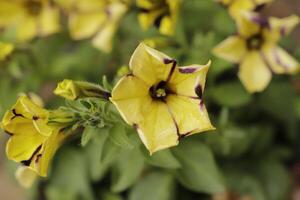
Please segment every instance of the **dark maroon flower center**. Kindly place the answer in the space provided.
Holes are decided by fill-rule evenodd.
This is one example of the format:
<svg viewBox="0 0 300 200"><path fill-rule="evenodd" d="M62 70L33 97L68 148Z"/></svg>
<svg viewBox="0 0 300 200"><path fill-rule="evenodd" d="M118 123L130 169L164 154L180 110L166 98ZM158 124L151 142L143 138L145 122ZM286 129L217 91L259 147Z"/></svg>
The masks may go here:
<svg viewBox="0 0 300 200"><path fill-rule="evenodd" d="M263 44L264 40L262 34L258 33L260 34L256 34L247 39L246 44L247 42L247 48L250 50L257 50L261 48Z"/></svg>
<svg viewBox="0 0 300 200"><path fill-rule="evenodd" d="M41 11L42 7L42 3L39 1L33 0L29 0L25 2L25 7L30 15L35 16L39 15Z"/></svg>
<svg viewBox="0 0 300 200"><path fill-rule="evenodd" d="M157 100L159 100L164 101L167 96L170 92L170 91L167 86L167 82L165 81L160 81L158 84L154 85L149 89L149 93L152 98L152 99Z"/></svg>

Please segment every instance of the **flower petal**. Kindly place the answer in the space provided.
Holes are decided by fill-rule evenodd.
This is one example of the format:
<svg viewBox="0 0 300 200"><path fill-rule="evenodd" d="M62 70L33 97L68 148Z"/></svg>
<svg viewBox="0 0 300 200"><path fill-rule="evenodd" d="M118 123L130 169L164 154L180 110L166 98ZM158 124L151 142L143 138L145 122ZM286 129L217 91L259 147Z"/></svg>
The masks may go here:
<svg viewBox="0 0 300 200"><path fill-rule="evenodd" d="M225 40L216 47L214 48L213 53L217 56L230 62L237 63L239 63L242 59L246 53L247 49L245 40L238 36L231 36Z"/></svg>
<svg viewBox="0 0 300 200"><path fill-rule="evenodd" d="M58 32L60 28L60 17L59 10L55 8L53 8L49 6L45 6L42 11L39 21L39 33L41 36L45 36Z"/></svg>
<svg viewBox="0 0 300 200"><path fill-rule="evenodd" d="M260 32L261 27L261 23L262 23L260 18L257 14L245 12L237 21L238 31L241 37L246 38L247 38Z"/></svg>
<svg viewBox="0 0 300 200"><path fill-rule="evenodd" d="M144 106L143 114L144 118L141 122L137 124L137 130L142 141L147 148L151 154L155 152L178 144L178 138L176 126L166 104L162 102L152 101L150 105Z"/></svg>
<svg viewBox="0 0 300 200"><path fill-rule="evenodd" d="M37 26L37 22L36 18L35 18L31 16L23 16L23 19L17 24L15 28L16 28L16 38L20 41L27 41L33 39L37 34L37 30L38 30Z"/></svg>
<svg viewBox="0 0 300 200"><path fill-rule="evenodd" d="M149 101L151 101L151 97L149 95L149 88L143 81L136 77L132 75L127 75L120 80L114 88L112 92L112 96L110 99L114 104L115 105L126 122L132 125L142 119L141 112L140 114L141 108L142 106Z"/></svg>
<svg viewBox="0 0 300 200"><path fill-rule="evenodd" d="M6 153L8 158L17 162L25 161L30 159L33 155L35 151L39 148L46 139L47 137L37 133L38 132L32 132L29 130L24 129L22 133L23 134L13 135L8 141L6 147Z"/></svg>
<svg viewBox="0 0 300 200"><path fill-rule="evenodd" d="M34 169L39 175L44 177L47 176L48 170L50 163L53 158L55 153L67 136L62 132L59 132L58 130L52 134L45 142L39 155L38 153L34 159L34 162L29 166Z"/></svg>
<svg viewBox="0 0 300 200"><path fill-rule="evenodd" d="M208 114L205 107L202 102L202 100L199 100L181 96L175 95L169 95L167 99L167 104L173 117L176 122L177 126L179 130L179 134L183 136L201 132L209 130L214 130L214 128L211 123L209 119Z"/></svg>
<svg viewBox="0 0 300 200"><path fill-rule="evenodd" d="M19 166L15 174L15 176L18 181L22 187L26 188L30 188L33 184L37 177L37 175L35 171L31 169L26 166Z"/></svg>
<svg viewBox="0 0 300 200"><path fill-rule="evenodd" d="M255 92L259 92L265 89L268 85L271 80L272 76L271 69L269 69L269 67L263 59L259 52L255 51L251 51L246 55L245 59L241 63L238 75L241 81L247 90L252 93Z"/></svg>
<svg viewBox="0 0 300 200"><path fill-rule="evenodd" d="M295 59L287 52L279 46L272 45L270 46L265 46L263 49L263 53L266 57L267 61L269 62L272 69L275 73L281 74L285 73L289 74L293 74L298 72L300 67L299 62Z"/></svg>
<svg viewBox="0 0 300 200"><path fill-rule="evenodd" d="M77 39L82 39L90 37L96 33L101 27L101 25L105 22L106 18L105 14L101 12L90 12L92 13L76 14L70 15L69 23L69 27L72 38Z"/></svg>
<svg viewBox="0 0 300 200"><path fill-rule="evenodd" d="M193 65L184 67L176 68L171 79L170 80L169 84L169 88L172 92L177 94L180 95L189 97L198 98L198 99L202 97L202 93L204 89L207 72L209 68L211 62L210 61L205 65ZM195 91L198 89L198 91L201 86L200 91L201 89L201 94L198 94L200 93Z"/></svg>
<svg viewBox="0 0 300 200"><path fill-rule="evenodd" d="M266 36L265 37L270 41L277 42L282 36L286 36L287 35L299 24L300 20L298 16L294 15L291 16L283 18L270 17L269 22L270 26L270 30L265 32Z"/></svg>
<svg viewBox="0 0 300 200"><path fill-rule="evenodd" d="M92 43L95 47L107 53L111 52L112 48L113 37L117 29L117 27L115 24L111 23L110 23L108 24L107 24L98 32L94 38L93 37Z"/></svg>
<svg viewBox="0 0 300 200"><path fill-rule="evenodd" d="M169 76L171 71L174 66L174 62L169 62L173 60L172 59L166 55L141 43L136 49L133 54L130 61L129 65L133 72L133 74L145 82L150 86L151 86L162 80L167 80L168 76Z"/></svg>

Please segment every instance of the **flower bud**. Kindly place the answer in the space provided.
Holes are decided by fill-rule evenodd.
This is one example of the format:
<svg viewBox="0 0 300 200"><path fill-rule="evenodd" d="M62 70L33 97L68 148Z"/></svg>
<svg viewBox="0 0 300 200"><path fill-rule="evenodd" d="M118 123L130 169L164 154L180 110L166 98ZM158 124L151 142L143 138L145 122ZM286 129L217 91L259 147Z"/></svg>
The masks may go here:
<svg viewBox="0 0 300 200"><path fill-rule="evenodd" d="M80 81L76 81L65 79L64 81L60 82L54 92L55 94L63 97L69 100L75 100L79 98L92 97L107 99L110 97L110 93L102 88L101 86L92 83Z"/></svg>

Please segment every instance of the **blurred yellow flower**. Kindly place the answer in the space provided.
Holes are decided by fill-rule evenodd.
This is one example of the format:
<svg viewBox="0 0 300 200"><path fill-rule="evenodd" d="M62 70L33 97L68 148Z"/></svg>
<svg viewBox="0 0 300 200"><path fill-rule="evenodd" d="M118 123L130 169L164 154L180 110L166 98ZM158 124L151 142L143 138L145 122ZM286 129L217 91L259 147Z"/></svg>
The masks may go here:
<svg viewBox="0 0 300 200"><path fill-rule="evenodd" d="M259 11L268 4L272 2L274 0L215 0L224 6L227 7L228 10L230 15L235 19L239 19L245 12L252 11Z"/></svg>
<svg viewBox="0 0 300 200"><path fill-rule="evenodd" d="M69 17L69 22L68 24L71 36L74 40L79 40L87 38L92 38L92 44L97 48L105 52L110 52L112 49L112 45L113 37L118 27L119 22L128 9L128 5L121 0L59 0L55 0L67 13Z"/></svg>
<svg viewBox="0 0 300 200"><path fill-rule="evenodd" d="M110 93L102 88L102 87L96 84L91 83L82 81L75 81L67 79L66 79L61 82L58 85L54 92L57 95L65 98L69 100L75 100L79 98L90 97L95 97L107 99L110 97Z"/></svg>
<svg viewBox="0 0 300 200"><path fill-rule="evenodd" d="M26 96L21 96L13 108L5 113L1 123L1 128L5 130L5 132L11 136L8 141L6 147L6 152L9 159L19 162L31 169L41 176L47 176L49 164L55 152L65 138L66 136L61 132L59 127L54 127L47 125L48 111L40 107L34 103Z"/></svg>
<svg viewBox="0 0 300 200"><path fill-rule="evenodd" d="M30 188L33 184L37 178L38 177L37 173L33 170L25 166L19 166L16 171L15 176L21 186L25 188Z"/></svg>
<svg viewBox="0 0 300 200"><path fill-rule="evenodd" d="M11 43L1 42L0 43L0 61L4 60L4 58L5 60L7 56L11 54L11 53L14 49L14 47Z"/></svg>
<svg viewBox="0 0 300 200"><path fill-rule="evenodd" d="M121 79L113 89L111 100L119 111L126 122L136 128L142 141L150 152L151 154L162 149L177 145L180 139L186 136L205 131L214 129L209 119L203 100L203 93L205 85L206 76L210 63L206 65L194 65L183 67L178 67L176 61L164 54L156 50L149 47L142 43L137 48L133 54L130 61L130 68L132 72Z"/></svg>
<svg viewBox="0 0 300 200"><path fill-rule="evenodd" d="M181 2L181 0L155 0L157 1L149 0L136 0L137 7L141 10L138 16L138 19L142 28L146 30L150 27L154 25L158 28L161 34L168 35L173 35L175 31L177 19Z"/></svg>
<svg viewBox="0 0 300 200"><path fill-rule="evenodd" d="M56 7L51 4L49 0L9 0L11 1L4 0L0 0L0 28L12 28L15 32L15 36L17 40L22 42L30 40L37 36L47 36L54 33L58 32L60 28L59 19L59 11Z"/></svg>
<svg viewBox="0 0 300 200"><path fill-rule="evenodd" d="M295 16L292 16L281 19L271 17L267 20L253 13L248 13L238 21L238 34L230 37L217 46L213 51L215 55L231 62L240 64L238 75L243 84L249 92L259 92L265 89L268 85L272 77L272 73L281 74L292 74L298 72L299 68L299 63L283 49L277 45L278 42L281 37L286 35L291 32L294 27L299 23L299 17Z"/></svg>

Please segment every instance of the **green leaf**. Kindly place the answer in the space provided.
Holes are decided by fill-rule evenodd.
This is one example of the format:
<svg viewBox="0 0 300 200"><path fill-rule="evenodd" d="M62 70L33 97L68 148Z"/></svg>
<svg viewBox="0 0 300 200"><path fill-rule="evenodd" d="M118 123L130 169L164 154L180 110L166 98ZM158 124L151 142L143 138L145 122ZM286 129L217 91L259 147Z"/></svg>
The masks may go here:
<svg viewBox="0 0 300 200"><path fill-rule="evenodd" d="M211 194L224 191L225 187L223 178L217 166L214 158L212 152L208 146L198 141L193 140L189 139L186 139L180 143L180 145L173 149L174 154L182 165L182 168L176 170L177 177L182 184L186 187L194 191L207 193Z"/></svg>
<svg viewBox="0 0 300 200"><path fill-rule="evenodd" d="M179 162L173 154L169 149L162 150L157 152L150 156L149 153L144 146L141 146L141 151L142 151L147 163L154 166L165 168L173 169L180 168L181 166Z"/></svg>
<svg viewBox="0 0 300 200"><path fill-rule="evenodd" d="M290 180L288 172L283 164L278 160L271 158L266 158L268 159L264 159L259 163L258 168L258 176L265 188L268 195L268 199L277 200L284 200L287 198L289 190L290 190Z"/></svg>
<svg viewBox="0 0 300 200"><path fill-rule="evenodd" d="M127 135L125 128L120 122L119 124L115 124L109 131L109 138L114 144L123 148L130 149L132 149L134 147Z"/></svg>
<svg viewBox="0 0 300 200"><path fill-rule="evenodd" d="M226 82L228 83L223 83L212 90L211 89L213 99L215 102L222 106L229 107L239 107L245 105L251 101L251 95L248 93L246 91L241 84L242 83L236 82Z"/></svg>
<svg viewBox="0 0 300 200"><path fill-rule="evenodd" d="M175 194L174 193L174 181L173 176L167 173L157 172L152 172L139 181L131 190L129 194L129 200L172 200Z"/></svg>
<svg viewBox="0 0 300 200"><path fill-rule="evenodd" d="M114 164L112 170L112 181L111 190L116 193L121 192L125 190L135 183L142 171L144 166L144 161L143 157L140 152L136 149L132 149L134 150L123 150L120 155L118 159Z"/></svg>
<svg viewBox="0 0 300 200"><path fill-rule="evenodd" d="M95 181L99 181L106 173L113 163L117 158L118 157L120 148L111 142L108 138L108 132L105 131L105 132L97 134L97 137L88 144L85 148L86 153L88 160L90 171L91 178ZM104 130L108 130L106 129L101 129Z"/></svg>
<svg viewBox="0 0 300 200"><path fill-rule="evenodd" d="M91 127L85 127L85 128L82 134L81 141L81 145L84 146L97 134L101 134L101 130L97 129L99 128Z"/></svg>
<svg viewBox="0 0 300 200"><path fill-rule="evenodd" d="M50 177L49 185L46 192L47 195L50 200L65 199L75 199L72 197L76 196L78 198L88 200L92 200L94 199L92 191L90 187L88 172L86 162L84 162L85 158L82 152L78 149L71 147L67 147L69 148L65 148L58 152L55 162L53 162L53 170L49 177Z"/></svg>
<svg viewBox="0 0 300 200"><path fill-rule="evenodd" d="M102 193L101 200L123 200L122 196L120 195L109 192L104 192L106 193Z"/></svg>

